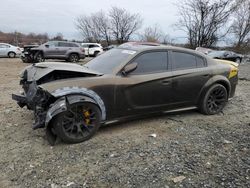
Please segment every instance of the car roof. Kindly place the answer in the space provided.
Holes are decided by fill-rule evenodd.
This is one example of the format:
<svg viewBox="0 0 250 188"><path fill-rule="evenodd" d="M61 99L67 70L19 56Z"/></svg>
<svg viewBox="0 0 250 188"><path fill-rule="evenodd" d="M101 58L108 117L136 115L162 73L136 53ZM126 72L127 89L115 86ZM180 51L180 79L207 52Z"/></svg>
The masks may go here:
<svg viewBox="0 0 250 188"><path fill-rule="evenodd" d="M186 48L173 46L160 44L159 43L143 42L127 42L129 43L125 43L117 47L121 49L133 50L138 52L142 51L155 50L164 50L180 51L195 54L202 56L206 58L207 56L202 53L201 52Z"/></svg>

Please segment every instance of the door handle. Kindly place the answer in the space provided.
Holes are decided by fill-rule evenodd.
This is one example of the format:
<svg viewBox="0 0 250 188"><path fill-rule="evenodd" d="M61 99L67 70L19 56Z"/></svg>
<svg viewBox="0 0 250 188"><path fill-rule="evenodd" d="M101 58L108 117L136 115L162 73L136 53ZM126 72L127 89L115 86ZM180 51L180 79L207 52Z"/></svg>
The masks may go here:
<svg viewBox="0 0 250 188"><path fill-rule="evenodd" d="M203 75L203 77L209 77L210 75L211 74L207 74Z"/></svg>
<svg viewBox="0 0 250 188"><path fill-rule="evenodd" d="M162 85L170 85L171 83L171 81L169 80L164 80L160 83L162 83Z"/></svg>

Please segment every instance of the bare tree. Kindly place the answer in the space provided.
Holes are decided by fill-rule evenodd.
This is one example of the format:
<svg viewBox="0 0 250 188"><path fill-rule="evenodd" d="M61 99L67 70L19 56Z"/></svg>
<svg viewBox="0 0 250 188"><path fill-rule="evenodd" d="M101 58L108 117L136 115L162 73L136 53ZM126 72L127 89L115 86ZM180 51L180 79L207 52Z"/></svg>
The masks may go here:
<svg viewBox="0 0 250 188"><path fill-rule="evenodd" d="M145 28L143 32L140 36L141 41L152 42L159 42L161 41L163 37L163 33L160 27L156 24L154 26Z"/></svg>
<svg viewBox="0 0 250 188"><path fill-rule="evenodd" d="M120 8L116 7L112 7L110 11L109 10L110 24L110 28L113 36L119 45L120 44L129 40L132 34L133 34L140 28L142 24L142 20L139 14L132 14L127 11L127 10Z"/></svg>
<svg viewBox="0 0 250 188"><path fill-rule="evenodd" d="M102 11L99 11L99 12L92 14L91 19L92 17L93 26L97 32L98 32L100 36L99 36L101 39L106 41L108 46L110 44L111 36L110 25L110 21L106 14Z"/></svg>
<svg viewBox="0 0 250 188"><path fill-rule="evenodd" d="M94 26L92 16L88 16L82 15L76 19L76 27L79 31L83 37L85 41L90 42L98 42L100 41L100 37L98 33L96 28Z"/></svg>
<svg viewBox="0 0 250 188"><path fill-rule="evenodd" d="M60 33L57 33L55 37L52 38L52 40L64 41L62 40L64 40L63 35L63 34L59 32Z"/></svg>
<svg viewBox="0 0 250 188"><path fill-rule="evenodd" d="M244 1L235 12L234 16L234 20L232 25L231 27L231 31L234 35L236 38L236 45L237 47L241 47L247 40L249 36L250 38L250 1Z"/></svg>
<svg viewBox="0 0 250 188"><path fill-rule="evenodd" d="M177 25L180 29L184 30L188 35L188 40L190 47L194 48L198 46L203 46L210 47L213 45L215 45L218 40L225 35L229 31L225 27L230 15L236 9L238 4L240 4L235 2L242 1L240 0L185 0L178 3L180 19Z"/></svg>

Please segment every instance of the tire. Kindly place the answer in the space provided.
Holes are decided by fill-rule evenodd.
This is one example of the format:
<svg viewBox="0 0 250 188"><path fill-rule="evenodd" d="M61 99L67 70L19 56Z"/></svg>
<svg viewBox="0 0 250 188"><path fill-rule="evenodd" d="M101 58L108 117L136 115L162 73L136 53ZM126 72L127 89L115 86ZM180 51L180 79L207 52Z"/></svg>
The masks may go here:
<svg viewBox="0 0 250 188"><path fill-rule="evenodd" d="M42 53L41 52L37 52L35 56L35 61L38 62L44 62L45 60Z"/></svg>
<svg viewBox="0 0 250 188"><path fill-rule="evenodd" d="M79 59L80 59L78 54L73 53L72 55L71 53L68 59L69 61L74 63L79 61Z"/></svg>
<svg viewBox="0 0 250 188"><path fill-rule="evenodd" d="M15 58L16 57L16 53L14 52L9 52L8 55L9 58Z"/></svg>
<svg viewBox="0 0 250 188"><path fill-rule="evenodd" d="M222 111L226 104L228 99L228 93L226 89L223 85L219 84L215 84L210 87L200 101L199 109L201 113L208 115L212 115L220 113Z"/></svg>
<svg viewBox="0 0 250 188"><path fill-rule="evenodd" d="M95 58L99 53L99 51L95 51L93 55Z"/></svg>
<svg viewBox="0 0 250 188"><path fill-rule="evenodd" d="M235 62L239 64L241 63L241 59L240 58L236 58Z"/></svg>
<svg viewBox="0 0 250 188"><path fill-rule="evenodd" d="M101 113L99 109L95 104L91 103L81 102L77 102L79 103L70 104L67 111L63 112L56 116L53 122L53 126L58 137L63 141L67 143L73 144L82 142L87 140L91 138L98 130L100 126L101 117Z"/></svg>

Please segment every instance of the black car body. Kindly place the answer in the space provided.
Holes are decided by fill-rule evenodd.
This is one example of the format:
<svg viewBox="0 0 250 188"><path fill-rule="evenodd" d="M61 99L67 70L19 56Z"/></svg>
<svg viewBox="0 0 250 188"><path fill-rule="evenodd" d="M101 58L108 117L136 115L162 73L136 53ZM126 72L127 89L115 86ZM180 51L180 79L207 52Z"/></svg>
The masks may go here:
<svg viewBox="0 0 250 188"><path fill-rule="evenodd" d="M97 130L101 124L140 116L151 113L173 110L190 107L198 107L203 114L215 114L220 112L225 105L228 99L234 96L235 91L238 80L238 71L237 64L228 61L214 60L205 55L195 51L181 48L157 45L156 46L132 43L122 45L117 48L110 50L95 58L84 66L74 64L58 63L39 63L28 67L21 73L21 84L24 89L23 95L13 95L13 99L18 101L21 107L26 106L34 111L36 120L33 129L45 127L50 143L54 143L54 139L57 135L66 142L75 143L89 139Z"/></svg>
<svg viewBox="0 0 250 188"><path fill-rule="evenodd" d="M243 56L240 54L234 53L236 52L228 51L211 51L213 52L209 52L207 55L215 59L220 59L232 61L237 63L241 63Z"/></svg>

